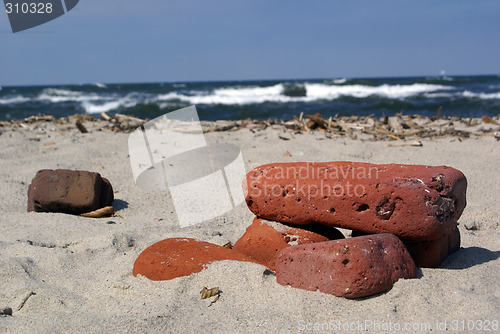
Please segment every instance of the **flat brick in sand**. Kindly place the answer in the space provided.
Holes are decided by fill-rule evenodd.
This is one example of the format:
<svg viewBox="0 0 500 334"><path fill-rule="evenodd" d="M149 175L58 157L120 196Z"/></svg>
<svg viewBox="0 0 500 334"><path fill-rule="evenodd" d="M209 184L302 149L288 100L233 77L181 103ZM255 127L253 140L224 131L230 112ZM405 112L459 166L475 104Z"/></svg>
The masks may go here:
<svg viewBox="0 0 500 334"><path fill-rule="evenodd" d="M279 284L312 291L319 291L341 297L352 298L364 297L383 292L392 288L393 284L401 278L417 278L417 268L403 243L395 236L391 234L379 234L352 238L286 247L280 253L276 262L276 277Z"/></svg>
<svg viewBox="0 0 500 334"><path fill-rule="evenodd" d="M344 238L343 234L335 228L317 224L312 224L304 226L292 226L276 222L255 218L244 234L234 245L233 249L248 256L257 262L265 266L274 271L276 259L279 253L282 249L291 245L298 245L325 241Z"/></svg>
<svg viewBox="0 0 500 334"><path fill-rule="evenodd" d="M367 233L391 233L408 240L438 240L448 235L455 229L456 223L466 204L466 194L467 180L461 171L445 166L435 167L431 166L388 164L379 165L353 162L334 162L318 163L302 162L300 163L277 163L260 166L249 172L243 183L246 201L249 208L256 216L270 220L301 225L315 223L361 231Z"/></svg>
<svg viewBox="0 0 500 334"><path fill-rule="evenodd" d="M136 276L139 274L155 281L164 280L168 280L179 277L185 276L202 271L209 264L216 261L229 260L233 260L251 262L255 261L244 255L234 250L218 245L189 238L169 238L156 243L150 246L139 255L134 264L133 275Z"/></svg>
<svg viewBox="0 0 500 334"><path fill-rule="evenodd" d="M45 212L60 212L72 214L79 214L93 211L112 204L114 198L112 186L108 180L104 178L98 173L83 171L79 171L59 169L55 170L40 170L33 179L28 189L28 211Z"/></svg>

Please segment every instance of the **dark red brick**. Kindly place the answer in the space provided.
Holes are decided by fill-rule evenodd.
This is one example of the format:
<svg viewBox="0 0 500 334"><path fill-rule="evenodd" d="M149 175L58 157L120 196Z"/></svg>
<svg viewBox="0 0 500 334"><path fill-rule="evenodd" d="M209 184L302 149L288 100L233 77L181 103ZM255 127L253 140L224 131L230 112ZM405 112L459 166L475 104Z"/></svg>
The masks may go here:
<svg viewBox="0 0 500 334"><path fill-rule="evenodd" d="M86 213L112 204L114 197L112 187L109 180L102 178L99 173L59 169L57 170L39 170L28 188L28 211L45 212L60 212L74 214Z"/></svg>
<svg viewBox="0 0 500 334"><path fill-rule="evenodd" d="M440 265L448 256L456 251L460 248L460 243L461 239L459 230L457 227L451 234L440 239L428 241L420 241L402 240L406 246L417 267L435 268L440 266Z"/></svg>
<svg viewBox="0 0 500 334"><path fill-rule="evenodd" d="M405 244L417 267L432 268L438 267L448 256L456 251L460 248L460 243L461 239L458 227L457 226L451 234L440 239L427 241L416 241L401 239L404 245ZM353 230L352 237L368 235L367 234Z"/></svg>
<svg viewBox="0 0 500 334"><path fill-rule="evenodd" d="M401 278L417 278L417 270L413 261L406 248L398 238L391 234L379 234L353 238L286 247L280 253L276 262L276 276L279 284L312 291L319 291L341 297L356 298L368 296L389 290Z"/></svg>

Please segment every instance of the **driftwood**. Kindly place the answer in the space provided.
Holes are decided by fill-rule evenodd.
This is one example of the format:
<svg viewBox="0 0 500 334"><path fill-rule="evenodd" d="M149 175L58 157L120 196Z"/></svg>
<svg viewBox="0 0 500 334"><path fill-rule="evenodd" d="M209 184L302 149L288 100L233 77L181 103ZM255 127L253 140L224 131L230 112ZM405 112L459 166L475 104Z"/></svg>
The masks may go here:
<svg viewBox="0 0 500 334"><path fill-rule="evenodd" d="M205 287L200 291L201 295L201 299L206 299L215 296L219 295L219 287L216 287L209 289L206 287Z"/></svg>
<svg viewBox="0 0 500 334"><path fill-rule="evenodd" d="M326 138L331 138L347 136L354 139L373 140L384 140L397 141L412 138L426 138L453 137L464 138L490 136L498 139L500 131L500 115L495 117L485 116L478 118L445 117L438 111L437 115L431 118L419 115L405 115L399 114L390 117L384 116L379 118L372 116L338 116L324 118L319 113L306 115L302 113L290 120L254 120L250 119L240 120L201 121L202 130L206 133L217 131L237 131L243 128L255 133L270 128L281 130L279 136L284 140L297 138L296 134L312 131L320 131L324 133ZM52 116L38 115L19 120L0 122L0 128L10 128L14 131L32 131L44 133L51 124L57 125L56 131L61 132L74 130L74 125L78 123L92 123L92 129L98 131L131 132L149 120L121 114L116 114L112 116L102 113L102 119L87 114L70 116L56 119Z"/></svg>
<svg viewBox="0 0 500 334"><path fill-rule="evenodd" d="M80 214L80 216L90 218L99 218L112 216L115 212L113 206L107 206L97 210L86 213Z"/></svg>
<svg viewBox="0 0 500 334"><path fill-rule="evenodd" d="M78 129L81 133L88 133L88 131L85 126L84 126L80 120L77 120L75 124Z"/></svg>
<svg viewBox="0 0 500 334"><path fill-rule="evenodd" d="M490 117L485 115L481 117L482 122L488 124L493 124L498 125L498 123Z"/></svg>
<svg viewBox="0 0 500 334"><path fill-rule="evenodd" d="M422 147L423 145L421 141L415 141L411 142L400 142L390 143L386 145L389 146L394 146L392 147L401 146L411 146Z"/></svg>

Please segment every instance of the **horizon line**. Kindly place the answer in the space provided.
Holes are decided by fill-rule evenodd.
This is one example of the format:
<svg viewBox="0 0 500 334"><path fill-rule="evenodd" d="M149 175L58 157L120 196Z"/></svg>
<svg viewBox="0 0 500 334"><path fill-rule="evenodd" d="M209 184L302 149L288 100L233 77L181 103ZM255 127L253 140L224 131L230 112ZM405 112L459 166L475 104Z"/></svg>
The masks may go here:
<svg viewBox="0 0 500 334"><path fill-rule="evenodd" d="M152 84L175 84L198 83L212 83L235 82L254 82L258 81L262 82L285 81L291 81L296 80L300 81L313 80L337 80L341 79L352 80L375 79L394 79L417 78L446 78L469 77L487 77L500 76L497 72L496 74L463 74L449 75L445 74L431 75L412 75L390 76L355 76L351 77L347 76L343 76L316 78L286 78L264 79L230 79L202 80L159 81L113 82L99 82L99 81L83 83L65 83L43 84L22 84L6 85L0 84L0 88L21 87L61 86L90 86L98 84L109 85L130 85L137 84L141 85Z"/></svg>

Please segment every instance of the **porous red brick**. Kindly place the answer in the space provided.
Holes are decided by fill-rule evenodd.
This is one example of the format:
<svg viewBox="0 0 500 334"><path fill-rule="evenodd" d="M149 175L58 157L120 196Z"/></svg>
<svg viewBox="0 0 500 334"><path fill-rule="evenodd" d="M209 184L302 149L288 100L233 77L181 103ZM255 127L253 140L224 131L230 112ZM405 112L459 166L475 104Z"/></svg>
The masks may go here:
<svg viewBox="0 0 500 334"><path fill-rule="evenodd" d="M254 260L234 250L218 245L189 238L170 238L158 242L148 247L139 255L134 264L133 271L133 276L141 275L155 281L164 280L168 280L179 277L185 276L202 271L209 264L216 261L231 260L251 262L255 262Z"/></svg>
<svg viewBox="0 0 500 334"><path fill-rule="evenodd" d="M242 237L234 244L233 249L248 256L257 262L265 266L274 271L276 259L279 253L282 249L291 245L297 245L331 240L344 238L343 234L335 228L317 224L313 224L301 226L292 226L276 222L255 218Z"/></svg>
<svg viewBox="0 0 500 334"><path fill-rule="evenodd" d="M249 172L243 183L246 201L249 208L256 216L270 220L301 225L315 223L361 231L367 233L391 233L408 240L437 240L449 235L453 230L466 204L466 178L461 172L453 168L444 166L435 167L431 166L390 164L379 165L353 162L298 163L279 163L260 166Z"/></svg>
<svg viewBox="0 0 500 334"><path fill-rule="evenodd" d="M37 172L28 189L28 211L45 212L60 212L74 214L79 214L93 211L112 204L114 198L112 186L108 179L102 178L100 174L92 172L58 169L56 170L41 170Z"/></svg>
<svg viewBox="0 0 500 334"><path fill-rule="evenodd" d="M406 248L398 238L391 234L379 234L353 238L286 247L280 253L276 261L276 276L279 284L312 291L319 291L341 297L356 298L368 296L389 290L401 278L417 278L417 270L413 261Z"/></svg>

